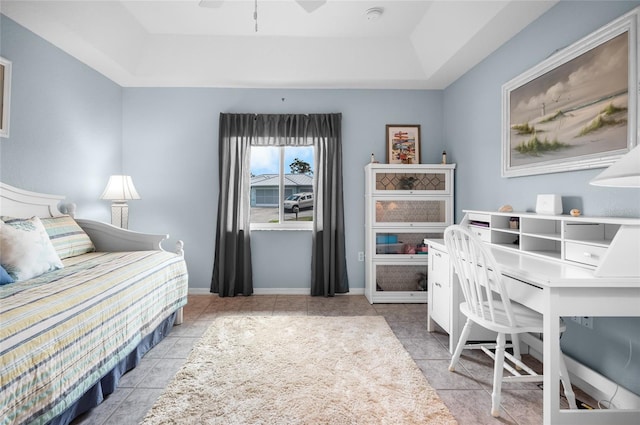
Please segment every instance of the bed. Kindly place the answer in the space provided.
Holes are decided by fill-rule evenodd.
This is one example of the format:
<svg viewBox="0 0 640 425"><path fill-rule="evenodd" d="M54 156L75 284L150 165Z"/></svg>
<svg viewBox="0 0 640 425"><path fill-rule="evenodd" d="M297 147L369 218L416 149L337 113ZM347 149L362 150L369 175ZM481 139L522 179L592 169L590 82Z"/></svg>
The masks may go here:
<svg viewBox="0 0 640 425"><path fill-rule="evenodd" d="M73 205L62 204L64 197L25 191L0 182L0 223L2 248L0 262L17 277L26 277L0 286L0 424L67 424L80 414L94 407L115 390L121 376L137 365L143 355L166 336L174 325L182 322L182 307L187 303L188 275L181 242L176 245L176 252L166 252L160 245L168 236L147 234L120 229L105 223L75 218ZM40 224L57 255L46 272L34 276L20 275L24 270L11 263L11 251L23 242L15 242L14 233L23 239L23 226L43 237Z"/></svg>

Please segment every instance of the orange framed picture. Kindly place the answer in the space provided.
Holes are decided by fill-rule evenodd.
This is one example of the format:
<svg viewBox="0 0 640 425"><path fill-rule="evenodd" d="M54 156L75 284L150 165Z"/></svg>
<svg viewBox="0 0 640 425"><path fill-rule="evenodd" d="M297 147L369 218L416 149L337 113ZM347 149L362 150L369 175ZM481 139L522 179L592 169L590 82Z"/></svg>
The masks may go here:
<svg viewBox="0 0 640 425"><path fill-rule="evenodd" d="M386 127L386 141L387 163L392 164L420 164L420 125L406 125L388 124Z"/></svg>

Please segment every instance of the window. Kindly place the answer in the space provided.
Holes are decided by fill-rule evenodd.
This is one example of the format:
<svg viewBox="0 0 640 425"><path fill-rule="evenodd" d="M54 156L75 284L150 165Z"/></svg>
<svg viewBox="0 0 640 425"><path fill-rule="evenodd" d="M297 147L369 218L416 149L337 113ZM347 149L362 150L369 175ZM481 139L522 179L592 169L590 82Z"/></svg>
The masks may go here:
<svg viewBox="0 0 640 425"><path fill-rule="evenodd" d="M311 229L314 204L313 184L314 156L314 148L310 146L252 146L250 162L251 179L250 190L250 205L251 209L250 220L252 230L265 229Z"/></svg>

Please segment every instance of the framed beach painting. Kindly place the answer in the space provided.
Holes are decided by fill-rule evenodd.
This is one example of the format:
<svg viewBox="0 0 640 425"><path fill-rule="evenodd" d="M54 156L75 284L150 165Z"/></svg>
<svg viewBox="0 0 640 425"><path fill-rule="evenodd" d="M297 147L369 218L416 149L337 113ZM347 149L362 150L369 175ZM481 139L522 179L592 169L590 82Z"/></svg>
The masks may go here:
<svg viewBox="0 0 640 425"><path fill-rule="evenodd" d="M420 164L420 125L398 125L392 124L386 126L386 141L387 163L392 164Z"/></svg>
<svg viewBox="0 0 640 425"><path fill-rule="evenodd" d="M11 61L4 58L0 57L0 137L9 137L9 115L10 101L11 79Z"/></svg>
<svg viewBox="0 0 640 425"><path fill-rule="evenodd" d="M503 85L502 90L502 177L510 177L560 172L590 168L607 167L637 144L638 47L638 11L634 10L550 57L535 67Z"/></svg>

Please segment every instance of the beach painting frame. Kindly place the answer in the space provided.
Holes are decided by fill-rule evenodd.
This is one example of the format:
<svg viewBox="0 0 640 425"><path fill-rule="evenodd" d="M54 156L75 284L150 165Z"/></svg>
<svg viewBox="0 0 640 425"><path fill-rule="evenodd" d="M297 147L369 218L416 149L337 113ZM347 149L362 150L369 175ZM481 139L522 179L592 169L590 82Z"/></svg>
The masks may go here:
<svg viewBox="0 0 640 425"><path fill-rule="evenodd" d="M569 171L609 166L636 145L638 138L637 130L638 118L638 8L575 43L561 50L531 69L503 85L502 94L502 177L512 177Z"/></svg>
<svg viewBox="0 0 640 425"><path fill-rule="evenodd" d="M420 164L420 125L394 124L388 124L386 127L386 142L387 164Z"/></svg>

